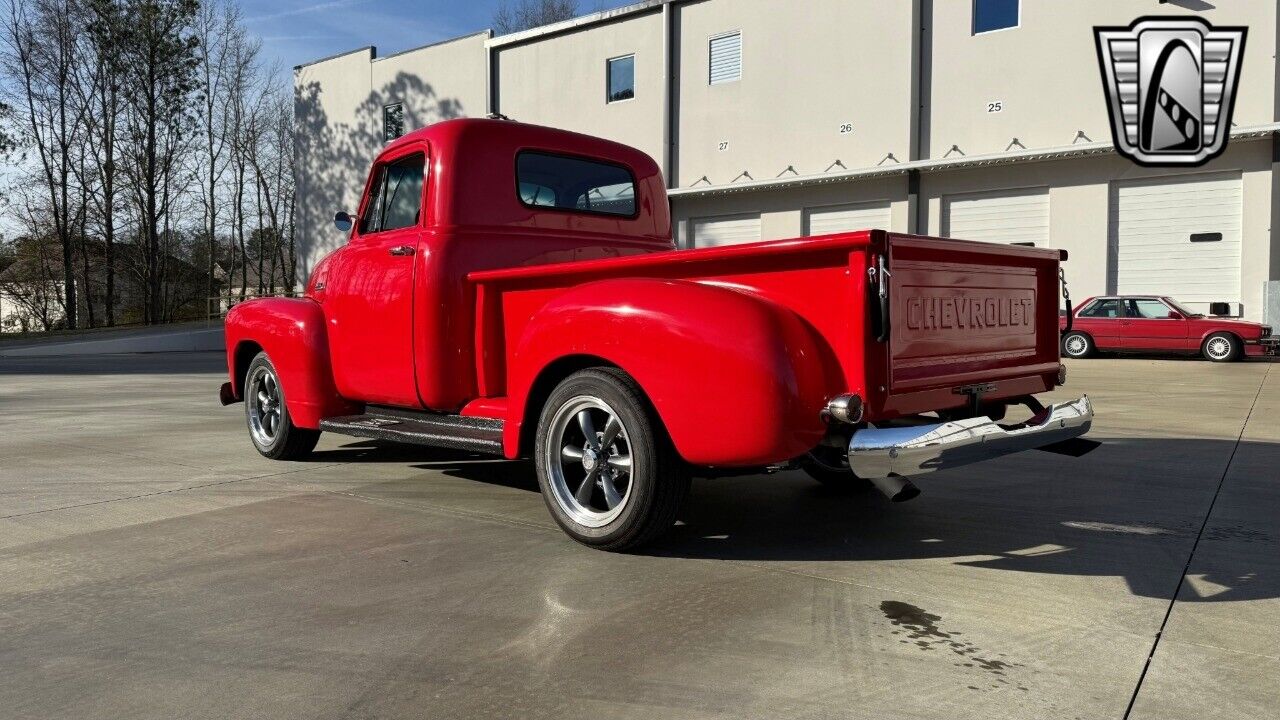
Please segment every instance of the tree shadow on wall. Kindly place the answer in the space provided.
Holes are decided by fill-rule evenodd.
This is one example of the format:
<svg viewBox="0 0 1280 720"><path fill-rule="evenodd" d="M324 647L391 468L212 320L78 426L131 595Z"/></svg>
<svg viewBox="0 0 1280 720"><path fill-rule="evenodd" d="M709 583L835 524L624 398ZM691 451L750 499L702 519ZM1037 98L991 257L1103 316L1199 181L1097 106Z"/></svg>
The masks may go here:
<svg viewBox="0 0 1280 720"><path fill-rule="evenodd" d="M354 108L355 123L332 120L324 109L324 89L315 81L295 87L296 164L298 195L297 221L300 233L298 250L299 270L309 269L325 255L345 243L347 238L331 225L332 214L341 209L354 213L371 163L384 145L382 118L383 107L393 103L403 103L405 131L412 131L437 122L465 116L465 109L459 98L440 98L432 85L413 75L401 71L390 81L375 89Z"/></svg>

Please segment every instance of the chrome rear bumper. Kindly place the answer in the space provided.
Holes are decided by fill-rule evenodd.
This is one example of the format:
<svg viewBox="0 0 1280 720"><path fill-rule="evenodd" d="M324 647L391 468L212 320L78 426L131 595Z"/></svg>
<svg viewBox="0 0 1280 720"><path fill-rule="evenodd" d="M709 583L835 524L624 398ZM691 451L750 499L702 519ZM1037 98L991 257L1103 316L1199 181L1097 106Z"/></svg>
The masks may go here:
<svg viewBox="0 0 1280 720"><path fill-rule="evenodd" d="M850 468L861 478L872 480L896 476L913 476L968 464L1063 441L1084 435L1090 428L1094 413L1087 395L1077 400L1048 407L1022 425L1002 426L989 418L983 417L918 426L862 429L854 433L847 448Z"/></svg>

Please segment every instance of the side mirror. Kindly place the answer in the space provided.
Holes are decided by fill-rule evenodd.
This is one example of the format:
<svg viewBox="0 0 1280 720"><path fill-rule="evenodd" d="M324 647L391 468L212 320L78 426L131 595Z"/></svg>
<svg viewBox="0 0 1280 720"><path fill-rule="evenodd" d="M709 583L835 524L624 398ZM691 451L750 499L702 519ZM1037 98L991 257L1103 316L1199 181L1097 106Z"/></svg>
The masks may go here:
<svg viewBox="0 0 1280 720"><path fill-rule="evenodd" d="M1170 311L1168 314L1168 319L1173 319L1178 320L1185 319L1183 315L1176 311Z"/></svg>
<svg viewBox="0 0 1280 720"><path fill-rule="evenodd" d="M334 223L337 229L345 233L349 233L351 230L354 224L353 218L345 211L338 211L334 217Z"/></svg>

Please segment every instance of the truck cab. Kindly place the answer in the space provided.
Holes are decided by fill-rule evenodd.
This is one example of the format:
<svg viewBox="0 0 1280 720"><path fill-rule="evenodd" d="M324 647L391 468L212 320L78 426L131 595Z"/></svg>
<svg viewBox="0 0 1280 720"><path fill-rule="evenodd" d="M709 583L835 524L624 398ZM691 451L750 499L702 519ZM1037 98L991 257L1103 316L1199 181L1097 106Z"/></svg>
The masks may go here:
<svg viewBox="0 0 1280 720"><path fill-rule="evenodd" d="M252 444L266 457L295 460L313 450L321 431L533 459L548 509L571 537L598 548L620 550L650 542L673 524L693 474L733 474L797 466L824 483L874 486L896 501L919 493L909 478L1015 451L1070 442L1089 430L1093 412L1088 398L1046 408L1034 396L1066 382L1058 354L1059 251L903 235L877 230L695 250L675 250L663 180L656 162L636 149L590 136L507 121L466 119L440 123L395 140L373 162L358 209L339 209L334 224L349 240L314 268L302 298L265 298L239 304L226 317L228 380L220 392L224 404L243 401ZM1031 417L1022 423L1001 423L1010 407L1028 407Z"/></svg>

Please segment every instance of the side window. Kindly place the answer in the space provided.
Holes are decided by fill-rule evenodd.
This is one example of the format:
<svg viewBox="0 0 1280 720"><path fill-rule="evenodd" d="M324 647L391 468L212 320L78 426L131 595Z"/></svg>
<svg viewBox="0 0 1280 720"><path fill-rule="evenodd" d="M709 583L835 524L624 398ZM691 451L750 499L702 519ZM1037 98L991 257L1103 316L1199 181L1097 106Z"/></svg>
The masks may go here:
<svg viewBox="0 0 1280 720"><path fill-rule="evenodd" d="M378 177L373 186L360 225L361 235L416 226L420 217L425 159L423 154L415 154L381 167Z"/></svg>
<svg viewBox="0 0 1280 720"><path fill-rule="evenodd" d="M362 215L359 221L359 231L361 235L378 232L381 228L384 188L387 168L383 166L379 166L376 171L375 179L370 188L368 200L365 204Z"/></svg>
<svg viewBox="0 0 1280 720"><path fill-rule="evenodd" d="M1080 312L1079 317L1100 318L1116 318L1121 317L1121 299L1104 299L1096 301L1088 307Z"/></svg>
<svg viewBox="0 0 1280 720"><path fill-rule="evenodd" d="M1155 319L1168 319L1170 308L1160 301L1155 299L1135 299L1130 302L1129 311L1129 315L1136 318Z"/></svg>
<svg viewBox="0 0 1280 720"><path fill-rule="evenodd" d="M518 154L516 166L518 197L525 206L551 208L594 214L634 217L637 211L635 179L627 168L607 162L528 151Z"/></svg>

